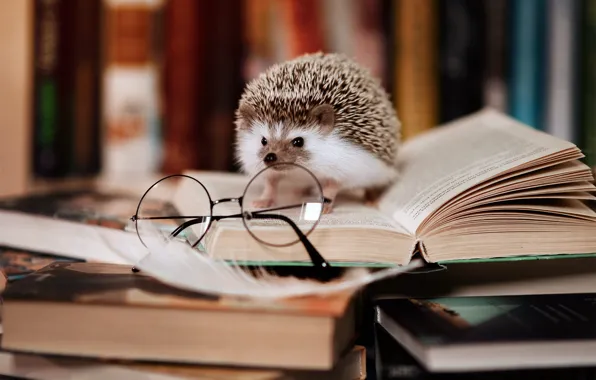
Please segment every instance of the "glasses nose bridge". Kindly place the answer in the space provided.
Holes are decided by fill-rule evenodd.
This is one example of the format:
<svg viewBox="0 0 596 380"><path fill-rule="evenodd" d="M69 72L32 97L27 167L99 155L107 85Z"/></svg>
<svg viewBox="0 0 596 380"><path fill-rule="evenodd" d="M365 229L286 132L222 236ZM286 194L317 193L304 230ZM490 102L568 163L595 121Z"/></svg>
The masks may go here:
<svg viewBox="0 0 596 380"><path fill-rule="evenodd" d="M242 203L242 197L237 197L239 198L223 198L216 200L212 201L212 208L216 205L221 203L232 202L237 202L241 207Z"/></svg>

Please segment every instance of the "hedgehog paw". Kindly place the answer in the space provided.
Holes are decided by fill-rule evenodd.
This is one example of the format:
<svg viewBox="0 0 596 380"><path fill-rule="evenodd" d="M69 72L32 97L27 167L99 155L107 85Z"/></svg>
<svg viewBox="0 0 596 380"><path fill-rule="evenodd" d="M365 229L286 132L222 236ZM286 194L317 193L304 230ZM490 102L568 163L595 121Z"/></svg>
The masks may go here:
<svg viewBox="0 0 596 380"><path fill-rule="evenodd" d="M374 207L377 206L379 198L383 193L385 189L381 187L376 187L378 188L371 188L365 189L364 200L364 204L368 206Z"/></svg>
<svg viewBox="0 0 596 380"><path fill-rule="evenodd" d="M339 184L335 181L331 180L327 180L322 182L323 192L324 195L327 200L323 208L323 214L327 214L332 212L336 197L339 191Z"/></svg>
<svg viewBox="0 0 596 380"><path fill-rule="evenodd" d="M255 208L260 208L260 209L264 208L268 208L272 206L274 202L275 201L271 198L263 198L261 199L255 200L252 202L252 206Z"/></svg>
<svg viewBox="0 0 596 380"><path fill-rule="evenodd" d="M323 207L322 214L328 214L332 213L334 205L333 201L328 203L325 203Z"/></svg>

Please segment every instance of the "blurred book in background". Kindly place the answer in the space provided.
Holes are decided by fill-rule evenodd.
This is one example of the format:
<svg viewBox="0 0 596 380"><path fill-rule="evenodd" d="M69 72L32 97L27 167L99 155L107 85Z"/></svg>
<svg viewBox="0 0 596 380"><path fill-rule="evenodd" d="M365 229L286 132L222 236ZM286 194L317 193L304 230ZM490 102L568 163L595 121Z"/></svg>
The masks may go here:
<svg viewBox="0 0 596 380"><path fill-rule="evenodd" d="M100 167L100 93L100 31L101 5L100 0L84 0L58 1L34 0L33 65L33 96L31 109L33 118L33 169L35 174L42 177L62 177L68 175L86 176L98 174Z"/></svg>
<svg viewBox="0 0 596 380"><path fill-rule="evenodd" d="M75 0L29 0L37 11L33 15L30 64L37 68L31 70L32 121L15 121L15 128L30 130L31 147L20 147L32 165L20 158L22 169L10 178L26 176L35 182L44 179L103 175L124 177L179 172L191 169L237 171L233 155L235 109L245 84L272 64L317 50L345 53L370 69L385 86L401 120L404 140L486 106L497 108L526 123L579 145L586 154L585 162L596 163L596 129L593 122L594 64L594 0L551 0L543 2L511 0L468 1L464 0L423 1L357 0L338 1L248 0L209 2L182 0L93 0L82 2Z"/></svg>
<svg viewBox="0 0 596 380"><path fill-rule="evenodd" d="M103 0L105 15L102 26L104 50L104 59L102 66L103 93L102 98L102 148L103 152L102 173L108 176L116 176L124 178L131 175L141 176L156 172L161 162L161 123L160 90L162 50L160 42L163 31L159 20L163 6L163 0L140 0L136 1L124 0Z"/></svg>

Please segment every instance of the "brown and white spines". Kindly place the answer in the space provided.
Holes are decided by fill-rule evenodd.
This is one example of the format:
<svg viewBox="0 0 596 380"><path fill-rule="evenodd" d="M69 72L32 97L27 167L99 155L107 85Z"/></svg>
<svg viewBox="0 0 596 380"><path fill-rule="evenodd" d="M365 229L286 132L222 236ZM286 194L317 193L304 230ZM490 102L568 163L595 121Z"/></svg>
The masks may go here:
<svg viewBox="0 0 596 380"><path fill-rule="evenodd" d="M105 13L105 34L103 78L103 157L102 174L107 177L126 178L130 176L150 175L158 170L161 159L161 150L159 132L161 124L159 111L160 85L160 59L161 51L155 51L155 46L160 46L151 39L160 33L155 22L157 13L163 9L163 0L103 0Z"/></svg>

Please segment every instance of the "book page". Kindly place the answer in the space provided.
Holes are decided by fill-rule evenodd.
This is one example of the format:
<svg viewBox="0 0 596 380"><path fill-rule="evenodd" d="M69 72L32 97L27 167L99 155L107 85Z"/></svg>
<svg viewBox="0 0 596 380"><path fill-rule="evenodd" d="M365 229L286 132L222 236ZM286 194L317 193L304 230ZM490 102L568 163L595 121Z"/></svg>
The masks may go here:
<svg viewBox="0 0 596 380"><path fill-rule="evenodd" d="M320 219L316 228L321 229L353 228L360 230L387 230L405 235L409 235L406 229L387 215L374 208L354 203L344 203L336 205L332 213L321 215ZM228 219L219 221L216 228L223 228L243 230L246 229L241 219ZM288 226L284 221L268 220L262 222L263 227L280 226ZM260 223L257 221L251 223L251 228L258 228ZM301 222L296 222L299 226Z"/></svg>
<svg viewBox="0 0 596 380"><path fill-rule="evenodd" d="M420 224L443 204L458 194L490 178L529 162L568 149L577 149L575 145L526 126L503 114L490 109L484 109L474 114L451 123L437 127L430 132L406 142L399 153L401 176L397 183L388 190L379 205L381 209L392 212L394 218L413 235Z"/></svg>
<svg viewBox="0 0 596 380"><path fill-rule="evenodd" d="M317 228L333 228L337 227L346 228L371 229L380 229L394 231L405 235L409 235L405 228L388 216L373 208L358 204L338 204L332 213L322 215Z"/></svg>
<svg viewBox="0 0 596 380"><path fill-rule="evenodd" d="M145 255L146 251L136 233L105 227L19 212L7 211L0 211L0 224L2 228L0 235L0 245L37 252L96 262L120 264L133 264Z"/></svg>

